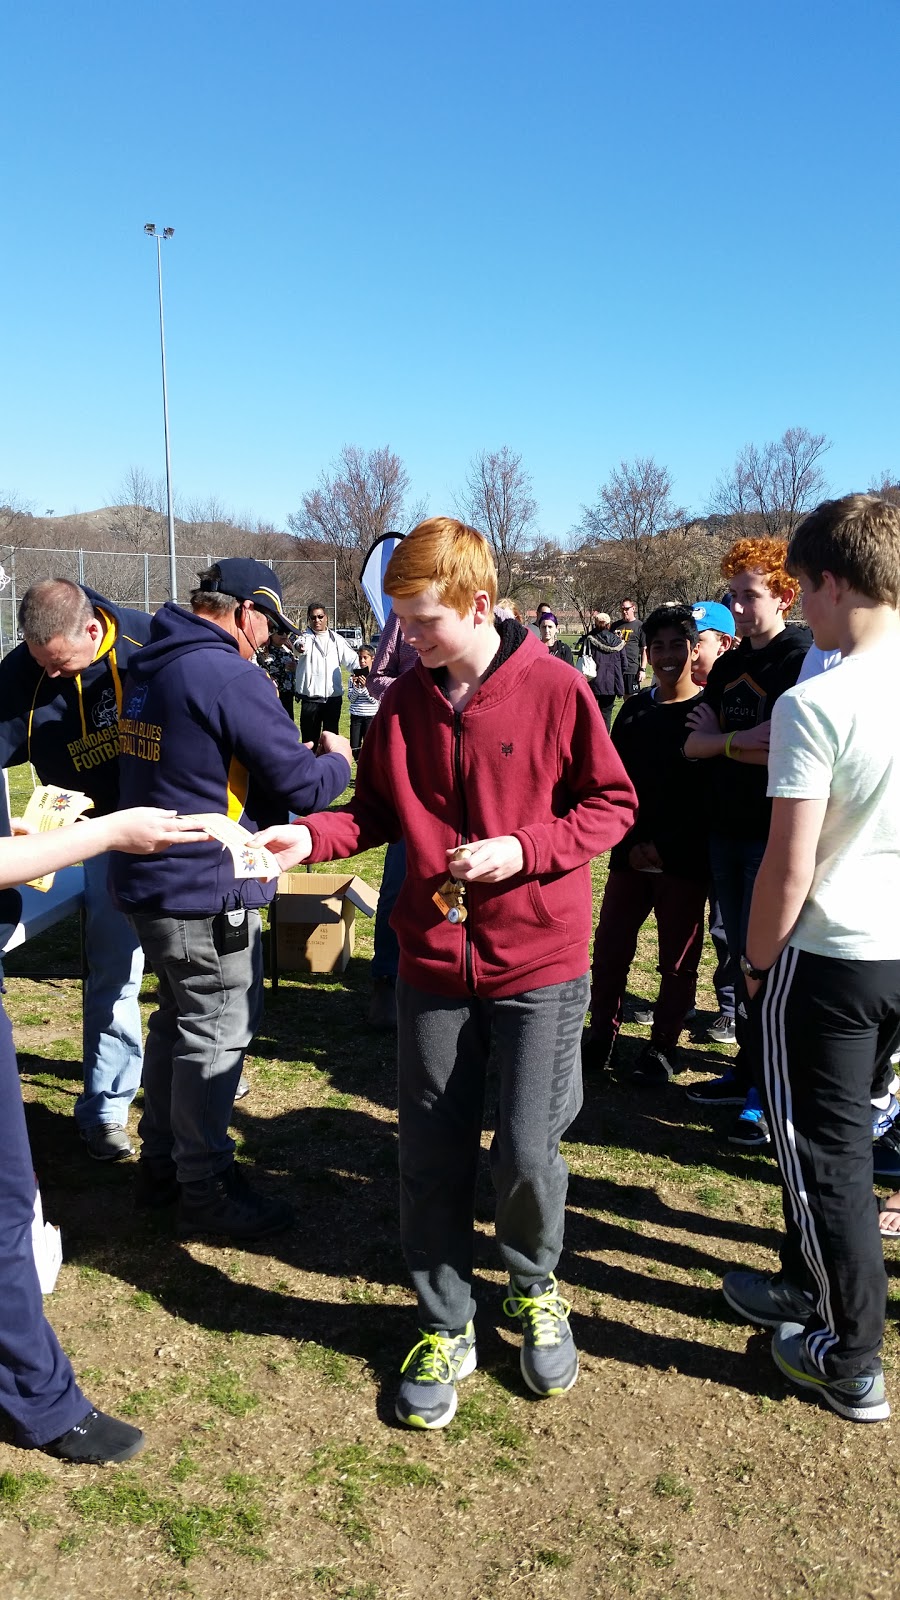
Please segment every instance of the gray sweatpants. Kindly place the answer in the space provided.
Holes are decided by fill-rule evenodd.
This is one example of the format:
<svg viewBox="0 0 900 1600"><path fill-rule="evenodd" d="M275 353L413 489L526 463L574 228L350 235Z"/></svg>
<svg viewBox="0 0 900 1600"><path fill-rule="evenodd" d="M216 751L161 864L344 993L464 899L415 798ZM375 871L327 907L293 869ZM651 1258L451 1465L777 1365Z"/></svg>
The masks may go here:
<svg viewBox="0 0 900 1600"><path fill-rule="evenodd" d="M423 1331L461 1331L474 1315L472 1291L474 1205L487 1072L494 1069L499 1077L499 1108L489 1159L496 1196L495 1230L502 1262L514 1283L523 1288L551 1274L562 1250L568 1169L559 1149L561 1138L582 1106L580 1039L591 987L587 974L580 978L502 999L453 999L427 994L398 979L399 1146L401 1193L401 1243L419 1300L420 1325Z"/></svg>

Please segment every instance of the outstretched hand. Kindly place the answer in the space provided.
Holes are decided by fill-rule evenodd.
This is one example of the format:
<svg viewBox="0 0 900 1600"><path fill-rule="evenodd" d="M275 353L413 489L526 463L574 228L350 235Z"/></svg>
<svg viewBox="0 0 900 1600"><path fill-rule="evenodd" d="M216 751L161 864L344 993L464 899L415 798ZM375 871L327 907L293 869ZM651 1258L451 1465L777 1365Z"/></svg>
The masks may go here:
<svg viewBox="0 0 900 1600"><path fill-rule="evenodd" d="M103 820L110 832L110 849L136 854L152 854L160 852L175 844L201 842L209 838L206 831L195 826L187 819L178 816L174 811L151 807L136 807L116 812Z"/></svg>
<svg viewBox="0 0 900 1600"><path fill-rule="evenodd" d="M309 829L303 825L283 824L270 827L256 834L250 842L255 846L263 846L275 857L281 870L286 871L291 867L308 859L312 849L312 841Z"/></svg>

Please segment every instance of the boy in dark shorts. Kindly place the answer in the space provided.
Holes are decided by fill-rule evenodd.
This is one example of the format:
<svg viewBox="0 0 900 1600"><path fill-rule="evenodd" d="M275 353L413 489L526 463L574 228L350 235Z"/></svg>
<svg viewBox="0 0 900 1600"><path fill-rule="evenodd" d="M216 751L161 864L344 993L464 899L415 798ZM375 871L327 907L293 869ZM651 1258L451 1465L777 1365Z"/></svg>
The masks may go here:
<svg viewBox="0 0 900 1600"><path fill-rule="evenodd" d="M694 1005L698 964L702 949L708 877L707 839L700 790L703 773L683 756L687 714L697 705L702 693L692 681L692 668L697 651L697 627L688 607L660 607L643 624L649 659L657 683L627 700L613 726L612 741L638 794L638 815L634 827L614 849L594 943L590 1034L584 1050L592 1065L603 1065L610 1055L620 1027L628 972L636 950L639 930L651 911L655 911L658 930L660 989L653 1015L651 1039L632 1070L633 1080L649 1085L666 1084L676 1070L675 1047L687 1015Z"/></svg>

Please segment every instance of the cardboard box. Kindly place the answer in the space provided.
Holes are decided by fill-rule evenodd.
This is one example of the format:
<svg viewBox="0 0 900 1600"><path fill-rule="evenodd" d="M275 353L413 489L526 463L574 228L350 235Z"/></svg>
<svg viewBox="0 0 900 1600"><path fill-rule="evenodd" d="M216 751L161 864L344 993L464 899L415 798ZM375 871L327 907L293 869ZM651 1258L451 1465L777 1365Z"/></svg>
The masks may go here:
<svg viewBox="0 0 900 1600"><path fill-rule="evenodd" d="M277 971L301 971L317 973L339 973L345 970L355 947L355 917L357 909L370 917L374 915L378 902L378 892L355 875L299 872L281 874L273 907L275 914Z"/></svg>

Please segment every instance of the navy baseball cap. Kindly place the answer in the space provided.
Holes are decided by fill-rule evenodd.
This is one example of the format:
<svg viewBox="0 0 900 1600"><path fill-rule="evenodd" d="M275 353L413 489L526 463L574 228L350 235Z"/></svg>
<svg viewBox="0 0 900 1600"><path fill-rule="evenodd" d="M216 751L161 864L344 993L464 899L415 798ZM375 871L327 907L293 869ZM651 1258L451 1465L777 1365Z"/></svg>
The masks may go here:
<svg viewBox="0 0 900 1600"><path fill-rule="evenodd" d="M276 573L265 563L249 558L226 558L216 562L209 575L201 576L200 589L207 592L221 592L241 601L252 601L256 608L276 622L280 630L295 636L300 630L284 615L282 587Z"/></svg>
<svg viewBox="0 0 900 1600"><path fill-rule="evenodd" d="M729 609L720 602L702 601L693 605L691 609L698 632L714 630L731 638L735 638L735 625L733 616Z"/></svg>

